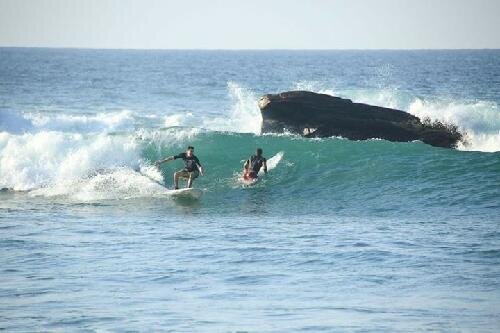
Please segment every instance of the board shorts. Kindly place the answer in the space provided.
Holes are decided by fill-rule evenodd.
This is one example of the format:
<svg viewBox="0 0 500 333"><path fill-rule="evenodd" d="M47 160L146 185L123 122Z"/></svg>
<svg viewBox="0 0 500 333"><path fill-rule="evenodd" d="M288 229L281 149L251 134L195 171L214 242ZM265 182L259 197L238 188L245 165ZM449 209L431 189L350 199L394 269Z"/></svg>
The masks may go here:
<svg viewBox="0 0 500 333"><path fill-rule="evenodd" d="M185 169L184 169L177 171L177 172L181 178L189 178L191 175L193 179L199 178L198 177L199 175L199 171L195 170L193 171L189 171Z"/></svg>
<svg viewBox="0 0 500 333"><path fill-rule="evenodd" d="M246 171L244 174L243 178L247 180L250 179L254 179L258 178L258 174L254 171L252 170L250 171Z"/></svg>

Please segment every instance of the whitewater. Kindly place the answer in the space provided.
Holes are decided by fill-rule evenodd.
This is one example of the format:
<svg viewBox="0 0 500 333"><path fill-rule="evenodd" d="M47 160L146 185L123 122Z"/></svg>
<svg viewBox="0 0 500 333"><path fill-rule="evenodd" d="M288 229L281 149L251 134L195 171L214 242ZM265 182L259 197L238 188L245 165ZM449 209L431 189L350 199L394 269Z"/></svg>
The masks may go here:
<svg viewBox="0 0 500 333"><path fill-rule="evenodd" d="M500 324L500 232L500 51L136 51L0 48L0 246L4 252L0 257L0 328L12 331L132 330L297 332L302 331L495 331ZM419 117L457 125L466 136L457 149L435 148L419 142L398 143L381 140L350 141L340 137L308 139L290 134L260 133L262 118L256 102L261 95L289 90L307 90L347 98L359 102L400 109ZM155 160L182 152L192 144L207 173L194 182L204 193L200 201L177 200L171 196L172 173L183 167L177 161L154 167ZM251 188L240 182L242 163L260 146L269 161L269 174Z"/></svg>

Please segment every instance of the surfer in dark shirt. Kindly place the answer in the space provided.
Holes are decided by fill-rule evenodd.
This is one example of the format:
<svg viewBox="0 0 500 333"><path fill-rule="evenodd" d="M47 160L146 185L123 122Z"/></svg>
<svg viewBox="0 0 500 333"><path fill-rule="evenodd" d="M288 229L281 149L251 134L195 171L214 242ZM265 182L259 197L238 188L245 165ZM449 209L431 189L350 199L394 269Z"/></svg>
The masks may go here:
<svg viewBox="0 0 500 333"><path fill-rule="evenodd" d="M194 154L194 147L189 146L185 152L174 156L167 157L161 160L156 161L155 164L158 168L162 163L177 159L182 159L184 163L184 168L174 173L174 188L177 189L179 188L178 183L180 177L187 179L187 187L190 188L192 187L193 180L197 178L201 173L202 177L204 174L204 170L198 158Z"/></svg>
<svg viewBox="0 0 500 333"><path fill-rule="evenodd" d="M260 171L262 167L264 171L267 175L267 160L262 155L263 152L261 148L256 149L256 155L252 155L249 159L245 161L244 166L244 179L256 179L258 176L259 171Z"/></svg>

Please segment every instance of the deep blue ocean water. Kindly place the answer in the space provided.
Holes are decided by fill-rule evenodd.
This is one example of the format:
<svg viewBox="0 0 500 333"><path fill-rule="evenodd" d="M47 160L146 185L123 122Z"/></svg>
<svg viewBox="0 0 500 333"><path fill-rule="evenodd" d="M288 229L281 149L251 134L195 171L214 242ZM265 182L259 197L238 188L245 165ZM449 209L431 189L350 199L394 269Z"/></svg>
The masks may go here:
<svg viewBox="0 0 500 333"><path fill-rule="evenodd" d="M0 329L19 332L52 331L291 332L391 332L412 331L455 332L498 332L500 325L500 50L414 51L166 51L0 48L0 189ZM326 93L362 102L401 109L415 115L458 125L468 138L455 150L432 147L419 142L395 143L382 140L350 141L342 138L306 139L291 135L261 134L257 100L261 95L297 89ZM204 193L200 201L173 199L170 189L172 173L182 167L178 161L163 165L160 172L151 165L154 160L183 151L187 145L194 145L207 174L194 182ZM263 147L271 171L252 187L244 186L239 179L242 162L258 147Z"/></svg>

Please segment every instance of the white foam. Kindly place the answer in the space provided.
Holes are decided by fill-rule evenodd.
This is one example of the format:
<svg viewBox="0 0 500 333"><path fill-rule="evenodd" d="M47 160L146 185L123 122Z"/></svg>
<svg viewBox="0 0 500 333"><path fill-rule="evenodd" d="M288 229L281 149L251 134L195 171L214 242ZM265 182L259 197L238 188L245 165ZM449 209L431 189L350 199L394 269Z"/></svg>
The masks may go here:
<svg viewBox="0 0 500 333"><path fill-rule="evenodd" d="M208 118L204 119L202 125L205 128L217 131L224 131L242 133L247 133L260 134L262 122L262 116L258 104L257 96L250 90L241 86L234 82L228 82L228 88L230 96L234 104L228 112L226 117Z"/></svg>
<svg viewBox="0 0 500 333"><path fill-rule="evenodd" d="M11 133L29 133L53 131L73 133L106 133L122 131L134 131L136 124L135 114L129 110L122 111L90 114L85 114L45 112L17 113L4 111L0 111L0 131L5 131ZM228 92L231 99L230 107L221 116L205 115L195 115L189 111L173 113L163 116L163 127L196 127L216 131L223 131L239 133L249 133L260 134L262 118L257 102L257 96L249 89L245 88L234 82L228 82ZM161 116L153 115L146 116L142 115L142 117L148 118L152 121L162 121Z"/></svg>
<svg viewBox="0 0 500 333"><path fill-rule="evenodd" d="M91 177L72 180L61 181L50 187L41 188L30 192L31 196L43 196L47 197L56 196L65 196L80 202L89 202L103 200L116 200L143 197L149 197L166 193L168 189L153 181L141 174L129 168L122 167L109 170L95 175Z"/></svg>
<svg viewBox="0 0 500 333"><path fill-rule="evenodd" d="M422 119L427 118L457 125L462 131L466 133L466 141L460 144L458 148L464 150L473 150L489 152L500 151L500 111L496 103L482 101L466 103L442 101L430 102L416 99L410 106L408 112Z"/></svg>
<svg viewBox="0 0 500 333"><path fill-rule="evenodd" d="M333 96L338 96L338 92L334 89L330 87L326 87L321 83L317 81L301 81L294 84L294 90L299 90L310 91L322 94L325 94Z"/></svg>
<svg viewBox="0 0 500 333"><path fill-rule="evenodd" d="M139 160L139 150L135 141L130 137L111 136L103 134L87 137L81 134L75 134L56 132L47 132L29 133L21 135L14 135L4 132L0 137L0 186L23 190L33 189L68 180L73 180L85 176L89 171L126 165L132 167L137 167Z"/></svg>
<svg viewBox="0 0 500 333"><path fill-rule="evenodd" d="M87 133L110 132L132 130L134 129L134 120L133 113L127 109L119 112L114 112L90 114L72 114L56 113L58 114L32 113L28 114L24 117L31 120L32 124L39 130L48 131L55 131L81 133Z"/></svg>
<svg viewBox="0 0 500 333"><path fill-rule="evenodd" d="M158 154L160 154L160 147L171 147L177 149L181 148L185 150L185 143L192 140L196 138L199 134L204 132L204 130L197 128L185 127L187 128L178 127L161 130L140 129L135 132L135 137L141 140L145 140L151 142L154 146L158 148Z"/></svg>
<svg viewBox="0 0 500 333"><path fill-rule="evenodd" d="M338 89L326 86L320 82L314 81L302 81L295 84L295 89L312 91L318 93L327 94L332 96L336 96L352 100L354 102L399 109L406 109L408 105L408 100L409 96L406 96L396 88L363 89L358 89L354 90Z"/></svg>
<svg viewBox="0 0 500 333"><path fill-rule="evenodd" d="M141 130L128 134L83 134L47 131L33 133L15 134L0 131L0 188L6 187L16 190L31 190L30 195L41 196L63 196L80 201L92 201L106 199L124 199L133 197L163 195L166 191L161 172L142 158L145 145L152 145L158 149L157 157L166 152L159 150L169 146L174 153L187 138L194 138L201 130L186 127L165 130Z"/></svg>
<svg viewBox="0 0 500 333"><path fill-rule="evenodd" d="M183 113L177 113L169 115L164 117L164 125L165 127L186 126L193 126L193 114L190 112L187 112Z"/></svg>
<svg viewBox="0 0 500 333"><path fill-rule="evenodd" d="M472 132L468 132L466 136L466 141L459 143L458 149L463 150L471 151L494 152L500 151L500 131L496 133L486 134L480 134Z"/></svg>
<svg viewBox="0 0 500 333"><path fill-rule="evenodd" d="M214 131L219 131L239 133L247 133L260 134L262 121L260 109L258 108L257 97L250 89L245 88L234 82L228 82L228 92L231 99L231 107L224 112L225 114L221 116L206 115L202 116L196 116L190 112L185 112L175 113L164 116L164 127L196 127ZM222 110L216 110L219 112Z"/></svg>
<svg viewBox="0 0 500 333"><path fill-rule="evenodd" d="M145 176L156 182L164 185L163 182L163 177L161 171L155 166L154 166L146 164L145 165L141 165L140 169L140 173Z"/></svg>

